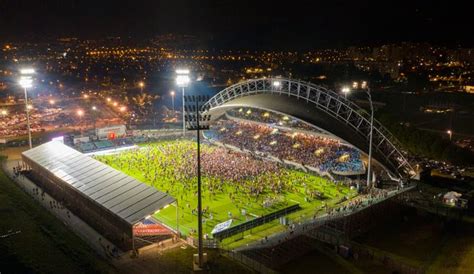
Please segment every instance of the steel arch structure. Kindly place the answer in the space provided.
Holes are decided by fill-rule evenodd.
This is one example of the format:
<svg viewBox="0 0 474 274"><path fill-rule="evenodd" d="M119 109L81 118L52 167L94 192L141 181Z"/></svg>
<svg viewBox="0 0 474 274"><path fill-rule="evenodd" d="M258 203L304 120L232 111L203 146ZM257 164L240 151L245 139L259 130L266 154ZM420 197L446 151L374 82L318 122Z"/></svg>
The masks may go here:
<svg viewBox="0 0 474 274"><path fill-rule="evenodd" d="M212 116L212 119L217 119L219 112L228 108L243 106L262 108L278 111L300 119L339 137L352 144L362 151L367 152L370 128L370 116L365 110L333 91L311 83L298 80L281 78L263 78L244 81L225 88L210 99L204 106ZM374 119L373 140L374 159L381 163L396 176L400 178L410 178L416 175L414 170L400 149L401 145L390 132ZM339 136L339 126L345 127L344 136ZM326 120L331 121L326 123L326 128L316 124L318 120L324 124ZM306 114L302 113L302 109L315 112ZM338 123L333 128L332 123ZM313 117L320 116L319 120ZM289 107L293 103L293 108Z"/></svg>

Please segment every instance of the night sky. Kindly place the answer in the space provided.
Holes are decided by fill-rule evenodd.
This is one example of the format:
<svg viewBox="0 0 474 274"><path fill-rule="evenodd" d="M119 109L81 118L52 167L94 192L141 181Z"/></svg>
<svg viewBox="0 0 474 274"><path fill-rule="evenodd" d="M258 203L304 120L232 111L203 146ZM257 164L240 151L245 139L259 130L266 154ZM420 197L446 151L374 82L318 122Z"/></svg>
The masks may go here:
<svg viewBox="0 0 474 274"><path fill-rule="evenodd" d="M330 0L322 1L313 0L273 1L244 0L238 1L222 0L218 1L198 0L113 1L109 0L55 0L51 1L41 0L32 1L22 0L0 0L0 40L19 39L47 39L62 36L75 36L87 38L94 38L108 36L126 36L145 38L167 33L195 34L210 40L215 46L234 47L293 48L332 47L406 41L417 41L456 45L472 46L474 39L472 32L473 23L468 2L452 1L334 1Z"/></svg>

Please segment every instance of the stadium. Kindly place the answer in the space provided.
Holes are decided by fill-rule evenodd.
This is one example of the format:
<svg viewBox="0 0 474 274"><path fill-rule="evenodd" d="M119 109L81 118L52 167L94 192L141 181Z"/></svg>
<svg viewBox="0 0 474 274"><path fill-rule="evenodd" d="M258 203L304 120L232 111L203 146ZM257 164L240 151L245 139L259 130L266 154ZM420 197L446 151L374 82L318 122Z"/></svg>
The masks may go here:
<svg viewBox="0 0 474 274"><path fill-rule="evenodd" d="M203 229L206 246L232 249L245 247L288 231L289 227L296 232L296 225L313 224L320 219L347 214L371 204L374 199L396 194L416 173L395 138L377 121L373 121L372 138L372 180L367 184L369 144L371 128L370 115L364 110L333 91L308 83L291 79L265 78L245 81L229 87L216 94L204 105L211 120L210 129L203 132L202 150L203 200ZM28 166L30 178L124 252L168 239L182 237L193 245L197 235L196 141L194 132L189 132L184 136L178 131L160 134L122 137L117 141L104 140L81 145L75 149L55 140L22 153L23 162Z"/></svg>

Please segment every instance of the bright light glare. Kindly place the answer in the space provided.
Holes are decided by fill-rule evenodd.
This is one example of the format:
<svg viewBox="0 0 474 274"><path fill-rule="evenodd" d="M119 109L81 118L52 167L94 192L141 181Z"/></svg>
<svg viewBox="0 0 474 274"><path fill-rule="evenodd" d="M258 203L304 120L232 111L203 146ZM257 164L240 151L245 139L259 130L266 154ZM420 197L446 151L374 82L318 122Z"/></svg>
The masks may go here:
<svg viewBox="0 0 474 274"><path fill-rule="evenodd" d="M111 99L109 96L106 100L107 100L108 103L109 101L110 103Z"/></svg>
<svg viewBox="0 0 474 274"><path fill-rule="evenodd" d="M176 74L181 75L187 75L191 72L190 71L189 69L177 69L176 72Z"/></svg>
<svg viewBox="0 0 474 274"><path fill-rule="evenodd" d="M49 100L49 104L54 105L55 104L55 100L51 100L53 99Z"/></svg>
<svg viewBox="0 0 474 274"><path fill-rule="evenodd" d="M6 116L8 114L7 110L1 110L0 114L1 112L1 115Z"/></svg>
<svg viewBox="0 0 474 274"><path fill-rule="evenodd" d="M117 102L113 102L113 106L117 106L119 104Z"/></svg>
<svg viewBox="0 0 474 274"><path fill-rule="evenodd" d="M139 82L139 87L142 88L145 86L144 82Z"/></svg>
<svg viewBox="0 0 474 274"><path fill-rule="evenodd" d="M281 84L281 82L279 81L274 81L273 84L274 87L279 87Z"/></svg>
<svg viewBox="0 0 474 274"><path fill-rule="evenodd" d="M340 90L344 93L349 93L350 92L350 88L348 87L344 87Z"/></svg>
<svg viewBox="0 0 474 274"><path fill-rule="evenodd" d="M172 90L170 93L171 96L174 96L175 94L174 90L173 92Z"/></svg>
<svg viewBox="0 0 474 274"><path fill-rule="evenodd" d="M447 134L452 134L452 131L451 130L447 130Z"/></svg>
<svg viewBox="0 0 474 274"><path fill-rule="evenodd" d="M122 112L126 111L127 108L125 106L121 106L123 107L120 107L120 111Z"/></svg>
<svg viewBox="0 0 474 274"><path fill-rule="evenodd" d="M31 110L32 108L33 110L33 106L29 104L28 106L27 104L27 109Z"/></svg>
<svg viewBox="0 0 474 274"><path fill-rule="evenodd" d="M96 106L92 106L92 110L97 110L97 107Z"/></svg>
<svg viewBox="0 0 474 274"><path fill-rule="evenodd" d="M19 84L24 88L31 88L32 86L33 81L31 77L26 76L22 76L20 79Z"/></svg>
<svg viewBox="0 0 474 274"><path fill-rule="evenodd" d="M82 110L77 110L77 115L79 116L83 116L84 115L84 111Z"/></svg>
<svg viewBox="0 0 474 274"><path fill-rule="evenodd" d="M36 71L32 68L24 68L26 69L21 69L20 72L22 75L27 75L36 73L34 72Z"/></svg>
<svg viewBox="0 0 474 274"><path fill-rule="evenodd" d="M190 80L189 76L185 75L178 75L176 79L176 82L179 87L185 87L189 84Z"/></svg>

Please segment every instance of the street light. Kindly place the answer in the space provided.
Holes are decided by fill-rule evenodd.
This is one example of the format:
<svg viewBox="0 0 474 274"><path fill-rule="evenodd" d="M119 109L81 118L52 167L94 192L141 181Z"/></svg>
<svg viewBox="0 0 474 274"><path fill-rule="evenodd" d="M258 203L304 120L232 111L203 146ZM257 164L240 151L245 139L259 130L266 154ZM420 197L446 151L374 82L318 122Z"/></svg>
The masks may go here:
<svg viewBox="0 0 474 274"><path fill-rule="evenodd" d="M183 133L183 137L185 134L186 127L185 124L185 87L189 86L190 80L189 73L190 73L189 69L177 69L176 72L177 76L176 78L176 82L177 86L182 88L182 119Z"/></svg>
<svg viewBox="0 0 474 274"><path fill-rule="evenodd" d="M21 87L23 87L24 91L25 101L25 107L27 119L27 124L28 134L29 144L30 150L32 147L31 129L30 122L28 103L28 100L27 89L32 87L33 85L33 80L31 76L31 75L35 73L35 70L31 68L25 68L20 70L20 74L22 75L20 78L19 83Z"/></svg>
<svg viewBox="0 0 474 274"><path fill-rule="evenodd" d="M351 91L349 87L345 86L340 90L344 93L345 100L346 98L347 100L347 94Z"/></svg>
<svg viewBox="0 0 474 274"><path fill-rule="evenodd" d="M96 118L97 114L97 108L96 106L92 106L91 108L93 112L93 120L94 134L96 134L96 122L97 116Z"/></svg>
<svg viewBox="0 0 474 274"><path fill-rule="evenodd" d="M82 122L82 118L84 115L84 111L82 109L78 109L80 110L76 110L78 111L76 112L80 119L80 123L79 124L83 123ZM83 137L83 129L81 125L80 124L81 133L81 137Z"/></svg>
<svg viewBox="0 0 474 274"><path fill-rule="evenodd" d="M174 103L175 91L171 91L170 94L172 98L172 103L173 117L175 113Z"/></svg>
<svg viewBox="0 0 474 274"><path fill-rule="evenodd" d="M370 88L371 87L367 86L367 91L366 91L370 105L371 114L370 123L369 143L369 151L368 166L367 183L367 187L370 187L371 181L371 174L372 150L373 131L373 127L374 113L373 105L371 97Z"/></svg>
<svg viewBox="0 0 474 274"><path fill-rule="evenodd" d="M452 138L452 133L454 133L450 130L447 130L447 134L449 135L449 139L451 142Z"/></svg>
<svg viewBox="0 0 474 274"><path fill-rule="evenodd" d="M146 84L142 81L141 80L138 84L140 88L141 93L143 93L143 89L145 85Z"/></svg>

